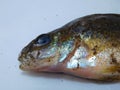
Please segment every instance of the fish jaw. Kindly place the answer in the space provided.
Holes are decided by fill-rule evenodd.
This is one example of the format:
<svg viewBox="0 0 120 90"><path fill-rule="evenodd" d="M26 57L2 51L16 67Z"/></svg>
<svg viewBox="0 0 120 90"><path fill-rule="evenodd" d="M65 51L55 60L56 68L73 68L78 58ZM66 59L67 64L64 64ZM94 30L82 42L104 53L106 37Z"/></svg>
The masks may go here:
<svg viewBox="0 0 120 90"><path fill-rule="evenodd" d="M24 70L25 71L40 71L38 72L45 71L50 71L48 72L53 71L56 69L58 69L58 61L59 53L56 53L55 55L49 58L42 59L38 59L32 58L34 59L28 58L30 59L25 58L22 56L19 57L20 65L20 69Z"/></svg>

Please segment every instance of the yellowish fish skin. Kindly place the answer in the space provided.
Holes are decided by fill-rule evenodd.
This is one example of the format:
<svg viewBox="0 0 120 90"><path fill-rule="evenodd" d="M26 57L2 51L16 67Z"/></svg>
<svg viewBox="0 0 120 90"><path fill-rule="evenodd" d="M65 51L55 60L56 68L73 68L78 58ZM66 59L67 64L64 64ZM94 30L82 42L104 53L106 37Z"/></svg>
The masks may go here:
<svg viewBox="0 0 120 90"><path fill-rule="evenodd" d="M48 72L60 72L73 75L76 76L90 79L107 81L120 80L120 14L92 14L94 15L90 15L74 20L62 27L53 31L39 36L28 44L22 51L19 57L19 61L21 62L20 67L23 70L27 71Z"/></svg>

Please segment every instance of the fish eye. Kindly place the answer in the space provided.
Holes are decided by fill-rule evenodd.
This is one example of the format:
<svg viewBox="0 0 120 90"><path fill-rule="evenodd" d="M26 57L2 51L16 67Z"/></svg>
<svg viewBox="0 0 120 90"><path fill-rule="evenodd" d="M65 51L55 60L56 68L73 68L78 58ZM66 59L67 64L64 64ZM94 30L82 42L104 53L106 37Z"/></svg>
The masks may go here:
<svg viewBox="0 0 120 90"><path fill-rule="evenodd" d="M37 39L36 44L40 46L46 45L51 42L50 36L46 34L44 34L40 35Z"/></svg>

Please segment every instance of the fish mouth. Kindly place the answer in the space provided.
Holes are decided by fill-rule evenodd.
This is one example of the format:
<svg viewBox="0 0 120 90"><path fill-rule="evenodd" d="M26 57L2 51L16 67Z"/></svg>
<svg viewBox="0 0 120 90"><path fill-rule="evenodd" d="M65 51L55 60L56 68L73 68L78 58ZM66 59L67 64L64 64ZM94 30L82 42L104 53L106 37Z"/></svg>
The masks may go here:
<svg viewBox="0 0 120 90"><path fill-rule="evenodd" d="M25 54L20 54L18 58L18 60L20 63L19 67L21 70L28 71L32 68L35 61L35 59L33 59L27 56L26 58Z"/></svg>
<svg viewBox="0 0 120 90"><path fill-rule="evenodd" d="M36 68L35 61L35 60L28 59L26 60L27 59L22 59L22 61L20 61L20 63L19 68L24 71L30 71ZM20 60L21 60L21 59L20 58ZM23 60L24 60L24 61L23 62Z"/></svg>
<svg viewBox="0 0 120 90"><path fill-rule="evenodd" d="M19 67L20 69L26 71L26 69L27 71L26 66L28 66L27 62L31 60L27 60L24 58L18 57L19 63L20 61Z"/></svg>

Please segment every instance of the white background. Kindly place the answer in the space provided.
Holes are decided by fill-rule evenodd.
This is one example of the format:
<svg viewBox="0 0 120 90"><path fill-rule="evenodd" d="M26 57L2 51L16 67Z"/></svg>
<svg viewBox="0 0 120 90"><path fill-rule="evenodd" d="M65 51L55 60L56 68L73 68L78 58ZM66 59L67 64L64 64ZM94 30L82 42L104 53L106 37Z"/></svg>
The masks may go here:
<svg viewBox="0 0 120 90"><path fill-rule="evenodd" d="M27 73L22 71L17 67L19 67L19 63L17 59L19 53L24 46L37 36L42 33L44 33L55 29L62 26L72 20L76 18L90 14L99 13L119 13L120 15L120 0L0 0L0 90L120 90L120 84L119 82L115 83L98 83L91 81L86 80L65 75L54 74L32 73Z"/></svg>

